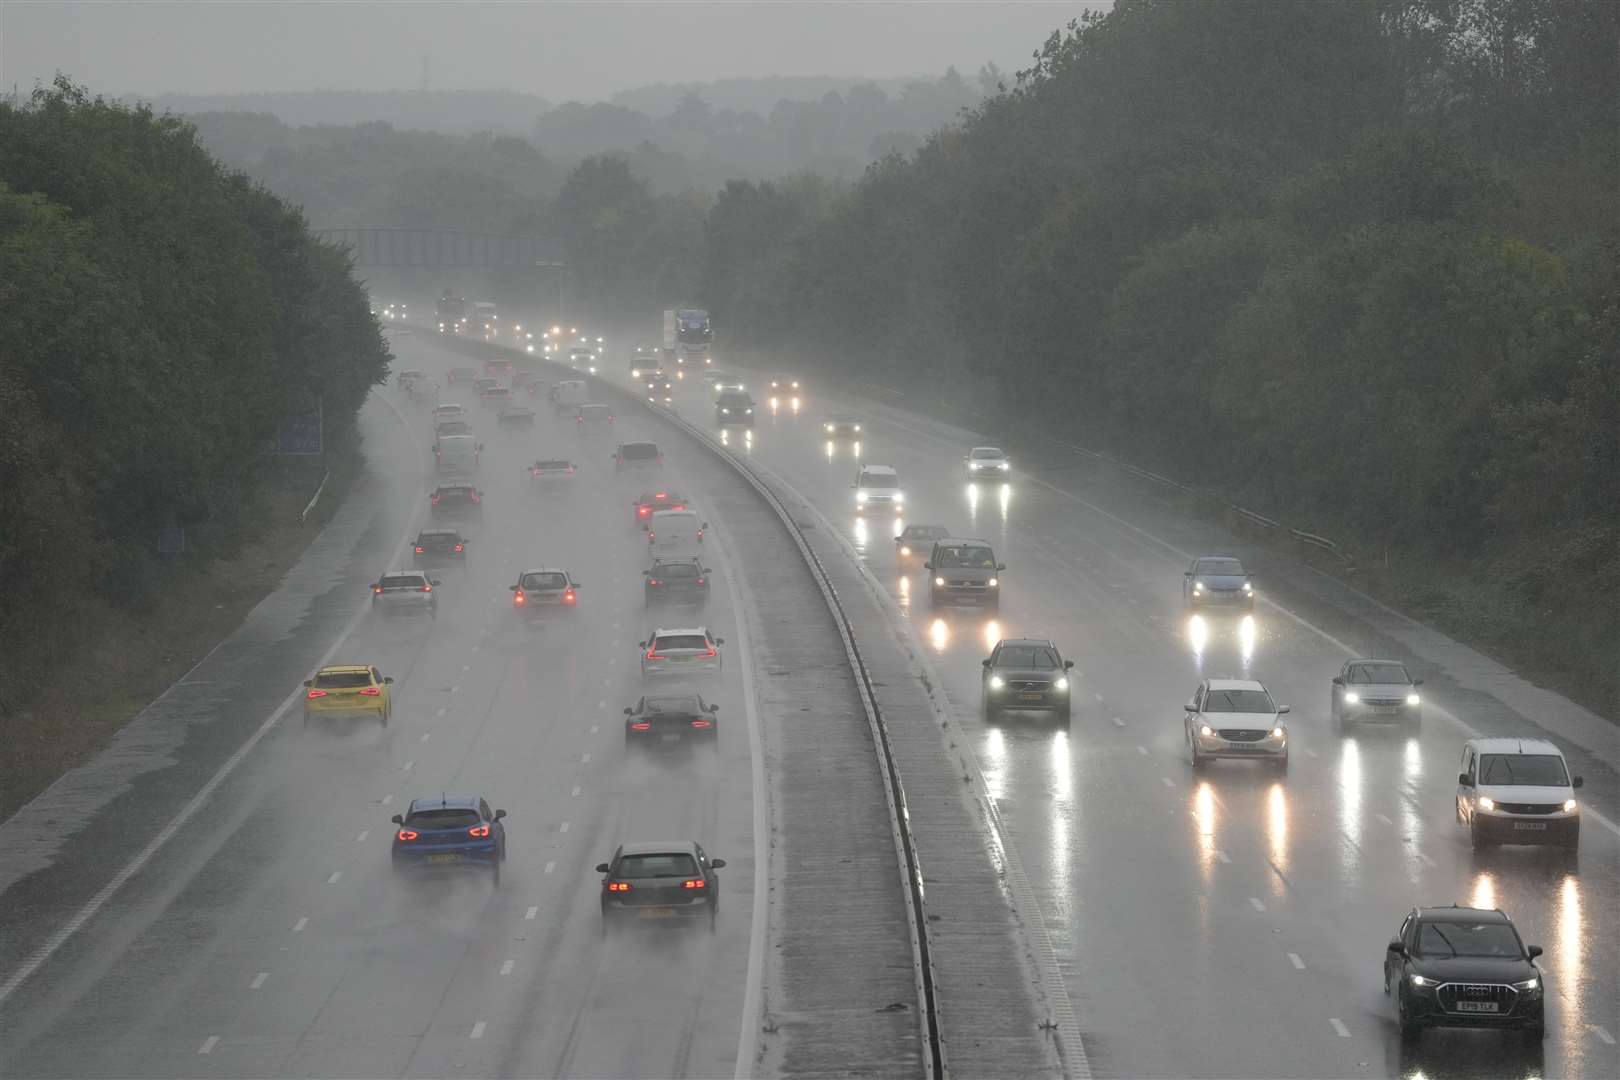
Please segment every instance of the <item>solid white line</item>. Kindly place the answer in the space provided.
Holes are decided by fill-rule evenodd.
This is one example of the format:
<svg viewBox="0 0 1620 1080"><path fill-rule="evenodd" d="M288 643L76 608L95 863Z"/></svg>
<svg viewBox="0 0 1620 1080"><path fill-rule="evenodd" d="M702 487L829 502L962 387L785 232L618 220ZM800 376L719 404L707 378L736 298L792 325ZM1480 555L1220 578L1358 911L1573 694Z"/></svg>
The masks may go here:
<svg viewBox="0 0 1620 1080"><path fill-rule="evenodd" d="M607 708L607 700L599 700L598 705L599 708Z"/></svg>
<svg viewBox="0 0 1620 1080"><path fill-rule="evenodd" d="M1614 1037L1602 1026L1597 1024L1588 1024L1588 1029L1607 1045L1615 1045L1616 1041Z"/></svg>
<svg viewBox="0 0 1620 1080"><path fill-rule="evenodd" d="M535 920L538 910L538 906L530 906L527 910L524 917L525 920L530 921Z"/></svg>
<svg viewBox="0 0 1620 1080"><path fill-rule="evenodd" d="M362 830L355 838L356 842L360 843L365 841L369 835L369 830Z"/></svg>
<svg viewBox="0 0 1620 1080"><path fill-rule="evenodd" d="M475 644L471 647L471 651L476 652L480 650L481 646L480 644Z"/></svg>
<svg viewBox="0 0 1620 1080"><path fill-rule="evenodd" d="M464 673L469 670L469 665L462 665L461 672Z"/></svg>
<svg viewBox="0 0 1620 1080"><path fill-rule="evenodd" d="M1266 908L1263 902L1258 897L1250 897L1249 901L1252 907L1258 912L1265 912Z"/></svg>
<svg viewBox="0 0 1620 1080"><path fill-rule="evenodd" d="M485 1021L479 1020L472 1027L469 1038L474 1039L479 1039L483 1036L486 1026Z"/></svg>
<svg viewBox="0 0 1620 1080"><path fill-rule="evenodd" d="M1297 953L1290 952L1286 954L1294 968L1298 970L1305 970L1305 964L1302 959Z"/></svg>
<svg viewBox="0 0 1620 1080"><path fill-rule="evenodd" d="M291 932L296 933L302 932L308 924L309 920L307 917L300 917L292 927Z"/></svg>
<svg viewBox="0 0 1620 1080"><path fill-rule="evenodd" d="M1339 1018L1330 1018L1329 1021L1338 1036L1345 1038L1349 1038L1350 1034L1348 1030Z"/></svg>
<svg viewBox="0 0 1620 1080"><path fill-rule="evenodd" d="M1309 757L1314 758L1320 757L1319 756L1316 751L1309 748L1305 748L1305 752Z"/></svg>
<svg viewBox="0 0 1620 1080"><path fill-rule="evenodd" d="M1223 849L1215 849L1214 854L1215 858L1220 862L1224 864L1230 864L1230 859Z"/></svg>
<svg viewBox="0 0 1620 1080"><path fill-rule="evenodd" d="M250 984L250 990L256 990L260 989L268 978L268 972L258 972Z"/></svg>
<svg viewBox="0 0 1620 1080"><path fill-rule="evenodd" d="M1104 701L1104 696L1099 693L1094 693L1094 697L1097 702L1101 702Z"/></svg>
<svg viewBox="0 0 1620 1080"><path fill-rule="evenodd" d="M500 973L502 975L507 975L511 973L514 965L514 960L508 959L501 964Z"/></svg>
<svg viewBox="0 0 1620 1080"><path fill-rule="evenodd" d="M458 692L460 688L460 684L453 684L449 692L453 693Z"/></svg>
<svg viewBox="0 0 1620 1080"><path fill-rule="evenodd" d="M570 826L570 822L564 821L560 824L559 833L565 833L569 831Z"/></svg>
<svg viewBox="0 0 1620 1080"><path fill-rule="evenodd" d="M445 707L439 707L436 711L435 715L438 717L442 717L446 714L447 710Z"/></svg>
<svg viewBox="0 0 1620 1080"><path fill-rule="evenodd" d="M1164 786L1171 789L1174 785L1170 778L1161 776L1161 781Z"/></svg>
<svg viewBox="0 0 1620 1080"><path fill-rule="evenodd" d="M327 884L334 884L338 882L341 877L342 871L339 870L332 873L327 880Z"/></svg>
<svg viewBox="0 0 1620 1080"><path fill-rule="evenodd" d="M555 865L555 861L549 861L544 865L543 873L549 873L553 872Z"/></svg>
<svg viewBox="0 0 1620 1080"><path fill-rule="evenodd" d="M219 1036L215 1035L210 1035L203 1043L197 1052L200 1055L207 1055L211 1053L220 1040Z"/></svg>

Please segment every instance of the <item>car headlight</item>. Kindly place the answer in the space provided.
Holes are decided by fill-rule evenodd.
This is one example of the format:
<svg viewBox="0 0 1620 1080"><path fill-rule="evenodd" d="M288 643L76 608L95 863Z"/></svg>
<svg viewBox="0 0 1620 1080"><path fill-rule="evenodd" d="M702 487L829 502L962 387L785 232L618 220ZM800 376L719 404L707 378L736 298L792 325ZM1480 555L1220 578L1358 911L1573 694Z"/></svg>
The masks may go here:
<svg viewBox="0 0 1620 1080"><path fill-rule="evenodd" d="M729 415L730 411L729 408L722 407L721 411L723 415Z"/></svg>
<svg viewBox="0 0 1620 1080"><path fill-rule="evenodd" d="M862 429L860 424L856 424L852 427L854 432L859 433Z"/></svg>
<svg viewBox="0 0 1620 1080"><path fill-rule="evenodd" d="M1004 461L999 464L998 468L1004 471L1010 469L1010 463Z"/></svg>
<svg viewBox="0 0 1620 1080"><path fill-rule="evenodd" d="M1193 591L1194 595L1201 595L1203 591L1203 586L1201 582L1195 582L1194 584Z"/></svg>
<svg viewBox="0 0 1620 1080"><path fill-rule="evenodd" d="M745 413L751 415L753 411L752 407L747 409L745 409Z"/></svg>
<svg viewBox="0 0 1620 1080"><path fill-rule="evenodd" d="M1347 691L1342 698L1345 704L1358 704L1360 700L1359 694L1353 691Z"/></svg>
<svg viewBox="0 0 1620 1080"><path fill-rule="evenodd" d="M1204 736L1209 736L1213 735L1213 729L1207 724L1200 725L1200 734Z"/></svg>
<svg viewBox="0 0 1620 1080"><path fill-rule="evenodd" d="M1271 737L1276 738L1283 738L1286 734L1285 729L1279 725L1273 728L1271 732Z"/></svg>
<svg viewBox="0 0 1620 1080"><path fill-rule="evenodd" d="M1252 586L1250 583L1245 582L1243 586L1243 591L1250 593L1253 591Z"/></svg>
<svg viewBox="0 0 1620 1080"><path fill-rule="evenodd" d="M1533 977L1532 978L1511 984L1515 990L1526 991L1532 991L1540 988L1540 982L1539 978Z"/></svg>
<svg viewBox="0 0 1620 1080"><path fill-rule="evenodd" d="M1001 689L1005 684L1004 679L998 675L992 675L989 681L989 684L992 689Z"/></svg>
<svg viewBox="0 0 1620 1080"><path fill-rule="evenodd" d="M1416 693L1412 693L1406 696L1406 704L1409 706L1415 706L1419 705L1421 700L1419 695Z"/></svg>
<svg viewBox="0 0 1620 1080"><path fill-rule="evenodd" d="M1478 808L1488 811L1493 811L1496 807L1494 800L1486 796L1479 796L1478 801Z"/></svg>
<svg viewBox="0 0 1620 1080"><path fill-rule="evenodd" d="M1409 976L1411 984L1418 987L1426 987L1436 985L1436 980L1431 979L1417 974L1413 974Z"/></svg>
<svg viewBox="0 0 1620 1080"><path fill-rule="evenodd" d="M1578 808L1578 804L1574 798L1566 800L1563 804L1563 808L1564 812L1575 812Z"/></svg>
<svg viewBox="0 0 1620 1080"><path fill-rule="evenodd" d="M902 546L899 553L903 556L910 556L912 552L909 546Z"/></svg>
<svg viewBox="0 0 1620 1080"><path fill-rule="evenodd" d="M867 499L867 494L859 490L856 494L856 501L859 503L864 503Z"/></svg>
<svg viewBox="0 0 1620 1080"><path fill-rule="evenodd" d="M998 578L992 577L987 580L987 587L999 587L999 582Z"/></svg>
<svg viewBox="0 0 1620 1080"><path fill-rule="evenodd" d="M905 497L903 492L895 492L893 497L894 501L898 503L904 501Z"/></svg>
<svg viewBox="0 0 1620 1080"><path fill-rule="evenodd" d="M934 580L934 585L942 587L945 585L945 579L942 577L936 577Z"/></svg>
<svg viewBox="0 0 1620 1080"><path fill-rule="evenodd" d="M834 432L834 424L824 424L824 430L828 432Z"/></svg>
<svg viewBox="0 0 1620 1080"><path fill-rule="evenodd" d="M1067 691L1069 688L1069 680L1065 677L1059 677L1053 684L1056 690L1061 691Z"/></svg>

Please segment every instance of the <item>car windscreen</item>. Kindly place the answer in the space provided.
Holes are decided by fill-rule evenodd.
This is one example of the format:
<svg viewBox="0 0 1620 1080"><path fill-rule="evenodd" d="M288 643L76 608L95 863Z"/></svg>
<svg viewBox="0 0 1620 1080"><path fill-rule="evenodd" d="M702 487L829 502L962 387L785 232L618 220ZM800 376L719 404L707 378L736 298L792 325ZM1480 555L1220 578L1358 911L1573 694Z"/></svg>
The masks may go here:
<svg viewBox="0 0 1620 1080"><path fill-rule="evenodd" d="M1216 558L1199 560L1196 566L1195 573L1217 576L1246 576L1242 566L1239 560Z"/></svg>
<svg viewBox="0 0 1620 1080"><path fill-rule="evenodd" d="M683 634L660 636L655 641L655 651L678 650L706 650L709 646L707 640L701 635L689 635Z"/></svg>
<svg viewBox="0 0 1620 1080"><path fill-rule="evenodd" d="M750 407L753 403L751 397L745 393L730 391L720 394L718 404L724 407Z"/></svg>
<svg viewBox="0 0 1620 1080"><path fill-rule="evenodd" d="M369 672L324 672L317 675L314 681L315 687L326 689L352 689L370 686L372 682Z"/></svg>
<svg viewBox="0 0 1620 1080"><path fill-rule="evenodd" d="M550 590L561 589L566 586L565 574L552 572L554 573L533 573L524 575L522 581L522 587L527 590Z"/></svg>
<svg viewBox="0 0 1620 1080"><path fill-rule="evenodd" d="M1523 955L1522 945L1512 927L1506 923L1426 922L1421 925L1417 941L1417 951L1420 956L1432 958L1471 957L1490 957L1517 958Z"/></svg>
<svg viewBox="0 0 1620 1080"><path fill-rule="evenodd" d="M860 481L861 487L876 489L889 489L898 487L898 477L891 474L863 474Z"/></svg>
<svg viewBox="0 0 1620 1080"><path fill-rule="evenodd" d="M379 579L379 585L384 589L419 589L426 585L426 579L419 575L388 575Z"/></svg>
<svg viewBox="0 0 1620 1080"><path fill-rule="evenodd" d="M458 535L453 533L431 533L423 532L417 539L417 546L448 546L460 541Z"/></svg>
<svg viewBox="0 0 1620 1080"><path fill-rule="evenodd" d="M1005 646L998 655L998 666L1006 668L1021 668L1041 670L1053 670L1060 666L1056 656L1049 648L1038 646Z"/></svg>
<svg viewBox="0 0 1620 1080"><path fill-rule="evenodd" d="M1351 666L1346 681L1352 684L1393 684L1402 685L1409 684L1411 680L1404 666L1397 664L1366 664Z"/></svg>
<svg viewBox="0 0 1620 1080"><path fill-rule="evenodd" d="M407 816L405 823L407 827L433 829L466 828L478 827L482 822L480 815L476 810L465 808L434 808L434 809L414 811Z"/></svg>
<svg viewBox="0 0 1620 1080"><path fill-rule="evenodd" d="M700 568L693 563L674 563L655 566L651 575L655 578L670 580L685 580L694 579L700 576Z"/></svg>
<svg viewBox="0 0 1620 1080"><path fill-rule="evenodd" d="M628 461L643 460L651 460L657 457L658 450L655 444L645 443L634 443L621 446L620 453L623 459Z"/></svg>
<svg viewBox="0 0 1620 1080"><path fill-rule="evenodd" d="M935 553L934 564L936 569L953 569L960 568L983 569L994 569L996 565L993 552L989 547L979 546L962 546L960 547L944 547Z"/></svg>
<svg viewBox="0 0 1620 1080"><path fill-rule="evenodd" d="M649 854L624 855L620 860L615 876L622 879L677 878L691 878L697 875L696 860L688 853Z"/></svg>
<svg viewBox="0 0 1620 1080"><path fill-rule="evenodd" d="M1501 785L1566 786L1569 781L1563 758L1554 755L1504 754L1487 754L1481 756L1478 771L1478 782L1482 784Z"/></svg>
<svg viewBox="0 0 1620 1080"><path fill-rule="evenodd" d="M695 714L702 711L700 702L695 695L672 695L671 696L649 697L645 699L645 711L649 713L666 714Z"/></svg>
<svg viewBox="0 0 1620 1080"><path fill-rule="evenodd" d="M469 422L456 420L441 421L438 427L438 432L441 438L449 436L466 435L472 430Z"/></svg>
<svg viewBox="0 0 1620 1080"><path fill-rule="evenodd" d="M971 458L979 460L997 460L1004 456L999 450L987 448L975 448L971 453Z"/></svg>
<svg viewBox="0 0 1620 1080"><path fill-rule="evenodd" d="M1211 689L1206 696L1202 710L1207 713L1245 713L1268 714L1275 712L1275 707L1268 693L1264 691L1241 689Z"/></svg>

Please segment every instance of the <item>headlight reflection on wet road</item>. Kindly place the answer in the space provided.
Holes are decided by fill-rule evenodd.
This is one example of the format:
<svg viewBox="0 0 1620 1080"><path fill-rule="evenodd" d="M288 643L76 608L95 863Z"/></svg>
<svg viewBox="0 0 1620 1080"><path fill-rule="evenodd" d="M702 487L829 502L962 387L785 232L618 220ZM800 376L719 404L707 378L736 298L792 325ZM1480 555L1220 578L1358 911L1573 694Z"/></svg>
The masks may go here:
<svg viewBox="0 0 1620 1080"><path fill-rule="evenodd" d="M930 625L929 632L930 643L937 654L942 654L949 645L950 637L950 630L948 624L941 618L935 618Z"/></svg>

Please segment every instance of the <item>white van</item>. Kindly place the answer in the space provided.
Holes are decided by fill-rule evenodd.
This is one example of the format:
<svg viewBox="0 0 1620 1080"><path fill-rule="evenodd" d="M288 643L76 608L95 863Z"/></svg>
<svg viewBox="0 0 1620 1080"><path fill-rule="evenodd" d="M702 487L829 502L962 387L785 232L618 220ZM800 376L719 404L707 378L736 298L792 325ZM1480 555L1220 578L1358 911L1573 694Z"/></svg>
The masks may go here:
<svg viewBox="0 0 1620 1080"><path fill-rule="evenodd" d="M883 465L866 465L859 469L854 483L856 508L859 513L868 509L879 510L891 509L898 514L903 508L904 496L894 467Z"/></svg>
<svg viewBox="0 0 1620 1080"><path fill-rule="evenodd" d="M573 411L590 401L587 384L580 380L565 380L557 383L553 389L552 396L554 407L560 411Z"/></svg>
<svg viewBox="0 0 1620 1080"><path fill-rule="evenodd" d="M1550 741L1531 738L1481 737L1468 740L1464 745L1457 780L1456 819L1468 832L1473 849L1499 844L1551 844L1571 850L1578 848L1581 814L1574 792L1583 785L1583 777L1571 775L1561 750Z"/></svg>
<svg viewBox="0 0 1620 1080"><path fill-rule="evenodd" d="M708 522L701 522L697 514L690 510L663 510L653 512L649 524L648 541L650 550L655 553L684 552L696 551L698 545L702 544Z"/></svg>
<svg viewBox="0 0 1620 1080"><path fill-rule="evenodd" d="M441 435L435 443L436 466L439 472L469 472L477 469L480 463L480 454L482 446L473 435Z"/></svg>

